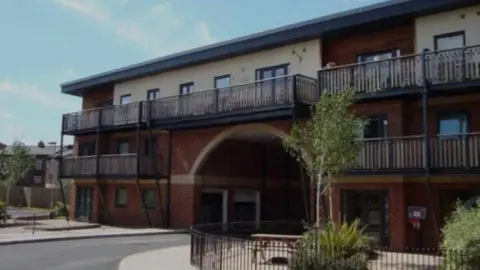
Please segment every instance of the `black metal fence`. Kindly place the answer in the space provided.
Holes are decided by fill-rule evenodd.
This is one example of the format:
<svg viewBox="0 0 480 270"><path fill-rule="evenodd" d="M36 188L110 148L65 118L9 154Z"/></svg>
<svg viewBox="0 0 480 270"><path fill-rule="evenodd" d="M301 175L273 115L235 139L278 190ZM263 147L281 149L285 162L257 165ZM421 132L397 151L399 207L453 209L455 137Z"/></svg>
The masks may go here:
<svg viewBox="0 0 480 270"><path fill-rule="evenodd" d="M450 270L459 269L480 269L477 259L478 255L459 252L440 252L436 250L424 249L401 250L378 249L369 252L350 254L333 250L330 252L320 251L312 245L301 240L301 236L304 231L302 224L298 222L278 222L246 223L234 223L193 226L191 232L191 252L190 261L192 266L204 270L241 270L278 269L311 270L323 269L334 270L384 270L417 269L421 270L434 269L446 269Z"/></svg>

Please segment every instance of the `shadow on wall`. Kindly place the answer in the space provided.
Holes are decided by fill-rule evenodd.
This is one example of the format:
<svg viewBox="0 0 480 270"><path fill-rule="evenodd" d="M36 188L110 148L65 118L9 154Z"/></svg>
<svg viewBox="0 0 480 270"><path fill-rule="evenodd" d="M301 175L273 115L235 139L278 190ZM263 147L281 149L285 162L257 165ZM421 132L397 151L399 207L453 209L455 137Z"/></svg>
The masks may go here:
<svg viewBox="0 0 480 270"><path fill-rule="evenodd" d="M15 186L10 189L10 193L9 204L12 206L30 207L39 208L50 208L52 192L52 190L47 188L41 187L21 187ZM6 201L7 195L6 187L0 184L0 201ZM54 203L58 201L62 201L60 189L54 189ZM67 203L68 201L69 191L65 193Z"/></svg>

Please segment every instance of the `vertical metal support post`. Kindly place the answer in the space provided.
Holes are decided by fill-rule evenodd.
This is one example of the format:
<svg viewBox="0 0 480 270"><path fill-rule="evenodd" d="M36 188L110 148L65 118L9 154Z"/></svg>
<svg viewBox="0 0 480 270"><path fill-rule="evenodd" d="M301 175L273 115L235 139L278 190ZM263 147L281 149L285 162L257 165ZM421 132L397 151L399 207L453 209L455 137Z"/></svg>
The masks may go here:
<svg viewBox="0 0 480 270"><path fill-rule="evenodd" d="M171 204L171 186L172 166L172 159L173 147L172 149L173 144L172 142L173 132L171 129L169 132L169 136L168 141L169 139L168 154L168 164L167 193L166 221L167 228L170 228Z"/></svg>
<svg viewBox="0 0 480 270"><path fill-rule="evenodd" d="M299 167L300 174L300 179L302 191L303 199L305 210L305 217L307 221L308 224L311 224L310 211L310 206L308 192L305 182L305 178L304 169L301 163L298 163ZM297 122L296 112L295 107L294 107L292 115L292 120L295 125ZM296 91L294 91L294 96L296 95Z"/></svg>
<svg viewBox="0 0 480 270"><path fill-rule="evenodd" d="M422 98L422 111L423 133L424 140L423 151L424 158L425 178L425 183L429 202L436 232L439 233L439 230L436 212L435 205L433 198L430 179L431 175L431 156L429 134L428 119L428 94L430 86L427 76L427 72L426 57L428 53L427 50L424 50L421 56L422 66L423 85Z"/></svg>
<svg viewBox="0 0 480 270"><path fill-rule="evenodd" d="M289 156L285 156L285 166L284 170L285 176L285 180L284 199L284 210L285 220L290 220L290 209L289 205L291 204L290 199L290 194L289 190L290 184L290 177L289 179L290 173L290 163Z"/></svg>
<svg viewBox="0 0 480 270"><path fill-rule="evenodd" d="M142 107L143 103L140 103L139 106L138 119L137 123L136 140L136 180L137 190L139 194L141 201L142 207L144 211L148 223L150 227L153 227L153 225L145 202L144 193L142 190L139 179L141 171L140 168L141 165L140 160L140 143L141 145L140 135L142 116Z"/></svg>
<svg viewBox="0 0 480 270"><path fill-rule="evenodd" d="M152 109L151 111L152 101L147 101L147 128L149 136L149 157L151 166L153 166L153 170L155 181L155 185L157 196L158 204L158 208L160 216L161 223L165 228L166 226L165 216L163 210L163 203L160 186L159 181L162 176L161 172L158 171L158 167L156 163L156 150L154 144L153 136L151 126L151 119L152 119L151 115ZM163 165L163 160L159 160L160 164Z"/></svg>
<svg viewBox="0 0 480 270"><path fill-rule="evenodd" d="M60 188L62 198L62 202L65 207L67 205L65 197L65 192L63 188L62 177L63 156L63 135L64 137L63 130L65 119L63 115L62 117L62 128L60 142L60 153L58 159L57 178L58 184ZM71 211L67 210L66 221L69 222L69 216L70 212ZM74 207L76 206L72 206L70 207Z"/></svg>
<svg viewBox="0 0 480 270"><path fill-rule="evenodd" d="M263 146L262 161L262 182L261 186L260 203L260 221L264 218L265 214L265 201L266 195L265 197L266 186L267 176L268 158L268 154L267 145L266 142Z"/></svg>
<svg viewBox="0 0 480 270"><path fill-rule="evenodd" d="M95 147L96 149L96 156L95 171L96 177L95 177L97 189L102 204L109 223L113 224L108 208L108 207L103 196L103 193L100 184L99 180L100 174L99 175L100 169L99 163L100 159L100 135L102 119L102 109L99 109L97 128L96 141Z"/></svg>
<svg viewBox="0 0 480 270"><path fill-rule="evenodd" d="M316 99L317 103L319 101L321 94L321 86L322 82L321 77L321 70L318 70L317 73L317 84Z"/></svg>

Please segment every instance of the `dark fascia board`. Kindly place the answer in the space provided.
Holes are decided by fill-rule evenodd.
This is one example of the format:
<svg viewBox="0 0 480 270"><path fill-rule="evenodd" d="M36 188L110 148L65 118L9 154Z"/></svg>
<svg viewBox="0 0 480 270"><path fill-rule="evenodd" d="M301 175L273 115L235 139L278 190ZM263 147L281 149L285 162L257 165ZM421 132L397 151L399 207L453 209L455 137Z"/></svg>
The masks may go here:
<svg viewBox="0 0 480 270"><path fill-rule="evenodd" d="M230 40L162 57L102 73L65 83L61 85L62 93L81 96L85 90L96 88L100 86L151 75L171 70L236 56L321 37L323 34L364 24L368 24L403 16L418 16L430 14L456 8L478 4L478 0L393 0L318 18Z"/></svg>

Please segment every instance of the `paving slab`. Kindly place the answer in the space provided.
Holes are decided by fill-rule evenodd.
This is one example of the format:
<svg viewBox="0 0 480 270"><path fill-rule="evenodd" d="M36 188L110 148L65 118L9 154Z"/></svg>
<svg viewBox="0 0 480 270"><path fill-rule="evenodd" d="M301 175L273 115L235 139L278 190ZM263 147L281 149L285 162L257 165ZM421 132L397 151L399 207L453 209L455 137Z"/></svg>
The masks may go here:
<svg viewBox="0 0 480 270"><path fill-rule="evenodd" d="M139 270L137 269L146 270L190 270L197 269L190 265L189 255L190 256L190 245L185 245L183 246L175 247L163 249L153 250L145 252L134 254L126 257L120 262L119 266L119 270Z"/></svg>

